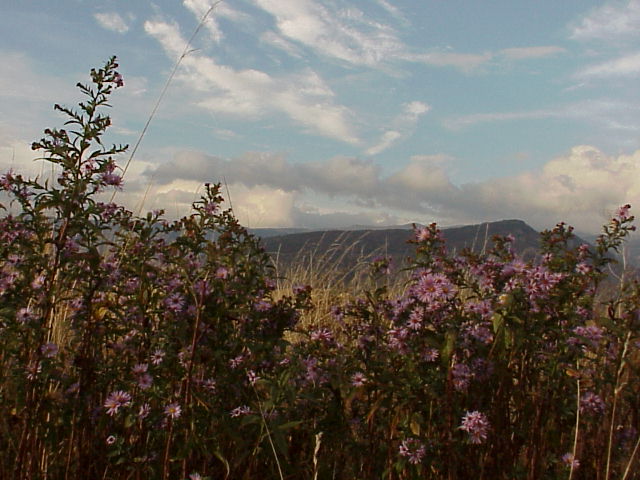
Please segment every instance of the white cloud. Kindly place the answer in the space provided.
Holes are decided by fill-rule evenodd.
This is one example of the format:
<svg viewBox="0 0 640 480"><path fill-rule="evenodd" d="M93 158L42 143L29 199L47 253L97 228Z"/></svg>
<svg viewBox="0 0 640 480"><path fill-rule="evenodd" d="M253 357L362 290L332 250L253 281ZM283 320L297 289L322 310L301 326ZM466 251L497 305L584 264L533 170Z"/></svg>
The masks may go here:
<svg viewBox="0 0 640 480"><path fill-rule="evenodd" d="M267 31L260 36L260 40L264 43L272 46L281 50L285 52L289 55L296 58L301 58L303 55L301 50L293 43L289 41L284 37L272 31Z"/></svg>
<svg viewBox="0 0 640 480"><path fill-rule="evenodd" d="M508 218L520 218L539 228L545 228L565 220L581 230L596 232L606 220L606 215L622 204L640 205L640 150L627 155L609 156L594 146L582 145L574 147L566 154L548 161L540 170L526 171L512 176L459 185L453 184L446 170L453 159L445 155L419 155L411 157L408 163L389 175L384 175L381 169L371 161L345 157L336 157L326 161L303 164L291 162L281 156L256 153L228 160L192 153L182 153L176 160L147 171L147 175L153 173L161 192L175 191L177 185L198 181L215 181L208 172L223 176L230 185L243 185L252 199L246 201L247 212L253 211L252 225L262 224L290 226L300 225L296 212L309 211L307 207L301 210L301 204L309 193L316 199L331 197L352 204L341 211L358 209L366 205L369 210L401 212L404 218L412 218L416 221L426 221L436 218L442 223L467 223ZM273 204L264 196L271 191L283 204ZM245 201L232 191L233 204ZM265 202L266 208L259 208L259 202Z"/></svg>
<svg viewBox="0 0 640 480"><path fill-rule="evenodd" d="M353 8L346 8L329 10L328 6L309 0L280 0L276 2L269 0L254 0L255 4L274 17L279 32L284 36L307 47L324 56L357 65L376 66L403 50L404 46L398 39L391 28L366 18L360 10Z"/></svg>
<svg viewBox="0 0 640 480"><path fill-rule="evenodd" d="M406 17L398 7L386 0L376 0L376 3L382 7L385 10L393 17L397 20L403 23L409 23Z"/></svg>
<svg viewBox="0 0 640 480"><path fill-rule="evenodd" d="M227 2L219 0L183 0L183 5L194 14L199 22L209 10L213 7L204 24L210 35L210 37L214 42L219 43L225 36L217 19L222 18L237 22L243 22L249 20L247 15L232 8Z"/></svg>
<svg viewBox="0 0 640 480"><path fill-rule="evenodd" d="M393 120L391 124L393 128L385 131L377 142L366 150L365 154L370 156L379 154L399 141L408 137L414 133L419 118L428 112L431 108L428 104L418 101L413 101L404 105L402 112Z"/></svg>
<svg viewBox="0 0 640 480"><path fill-rule="evenodd" d="M399 132L394 130L390 130L383 133L378 143L367 149L365 153L368 155L376 155L387 149L404 136Z"/></svg>
<svg viewBox="0 0 640 480"><path fill-rule="evenodd" d="M429 105L419 101L412 101L404 106L404 112L412 119L416 119L429 111L431 108Z"/></svg>
<svg viewBox="0 0 640 480"><path fill-rule="evenodd" d="M214 58L192 53L183 59L181 71L177 77L193 92L197 92L201 99L196 102L201 107L214 112L253 118L257 118L276 112L283 113L306 131L352 144L358 144L359 140L356 135L350 121L351 113L347 108L334 102L334 94L318 74L310 69L291 75L275 78L264 72L253 69L237 70L217 63ZM181 36L176 25L160 21L146 21L145 27L146 32L158 40L170 57L176 58L181 54L186 42ZM305 85L305 89L300 89L300 85Z"/></svg>
<svg viewBox="0 0 640 480"><path fill-rule="evenodd" d="M97 13L93 16L99 24L104 28L111 31L122 34L127 32L130 28L127 22L119 13L115 12L107 12L103 13Z"/></svg>
<svg viewBox="0 0 640 480"><path fill-rule="evenodd" d="M501 112L479 113L455 116L450 117L444 120L443 125L448 129L457 130L482 123L554 118L591 123L609 130L637 130L640 126L637 119L640 112L640 107L633 103L601 98L563 105L552 108L517 112Z"/></svg>
<svg viewBox="0 0 640 480"><path fill-rule="evenodd" d="M571 27L571 38L578 40L596 40L608 42L617 41L629 37L635 37L640 35L640 0L630 0L628 1L621 1L609 2L604 5L594 8L580 20Z"/></svg>
<svg viewBox="0 0 640 480"><path fill-rule="evenodd" d="M517 60L533 58L542 58L557 55L566 52L566 49L556 46L537 46L533 47L527 47L509 48L501 50L500 53L509 60Z"/></svg>
<svg viewBox="0 0 640 480"><path fill-rule="evenodd" d="M456 116L449 118L444 121L444 126L449 129L456 130L480 123L532 119L537 119L555 117L561 116L559 111L555 110L533 110L535 111L513 112L502 112L480 113Z"/></svg>
<svg viewBox="0 0 640 480"><path fill-rule="evenodd" d="M636 75L640 74L640 53L634 53L612 60L590 66L575 75L578 77L608 78L612 77Z"/></svg>
<svg viewBox="0 0 640 480"><path fill-rule="evenodd" d="M478 54L466 54L447 51L436 51L432 52L417 54L404 54L405 60L420 62L433 66L442 67L451 67L456 68L464 72L469 73L485 64L493 58L493 54L489 52Z"/></svg>

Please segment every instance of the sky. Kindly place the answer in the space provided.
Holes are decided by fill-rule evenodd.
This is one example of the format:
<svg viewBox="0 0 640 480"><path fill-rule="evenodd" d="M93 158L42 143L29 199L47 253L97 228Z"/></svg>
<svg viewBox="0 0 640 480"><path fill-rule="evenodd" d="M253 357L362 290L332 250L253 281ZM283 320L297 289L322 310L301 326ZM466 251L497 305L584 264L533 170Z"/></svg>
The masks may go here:
<svg viewBox="0 0 640 480"><path fill-rule="evenodd" d="M51 109L55 102L71 106L82 99L75 82L87 80L89 70L116 54L126 86L113 94L111 114L114 124L106 140L134 146L177 61L179 66L126 174L124 190L115 199L135 210L165 209L168 217L184 216L206 182L221 182L237 217L247 227L345 228L354 225L390 225L437 222L444 226L517 218L541 230L564 220L581 232L597 233L616 208L625 203L640 206L640 1L542 0L224 0L216 5L188 45L212 0L99 0L0 0L0 167L38 176L43 167L29 147L47 127L60 126L65 119Z"/></svg>

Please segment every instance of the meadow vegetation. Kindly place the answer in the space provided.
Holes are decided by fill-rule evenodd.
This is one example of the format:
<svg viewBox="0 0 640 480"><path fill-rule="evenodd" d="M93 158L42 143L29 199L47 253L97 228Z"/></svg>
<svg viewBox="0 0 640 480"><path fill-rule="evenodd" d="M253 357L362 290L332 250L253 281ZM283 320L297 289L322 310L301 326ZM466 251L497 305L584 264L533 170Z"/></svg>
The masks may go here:
<svg viewBox="0 0 640 480"><path fill-rule="evenodd" d="M349 281L310 276L299 284L278 275L260 245L224 207L219 184L209 184L189 215L169 222L159 210L139 217L117 203L97 201L107 190L123 188L117 161L127 147L101 144L111 118L103 113L109 98L123 83L115 58L91 73L90 84L77 84L85 98L75 109L55 105L67 118L64 129L49 129L33 147L55 169L52 178L26 179L13 171L1 176L0 187L10 200L0 224L0 478L13 479L469 479L637 479L640 415L640 289L635 278L622 278L615 292L600 294L611 258L633 226L628 204L620 208L594 246L573 246L571 228L563 224L543 233L541 257L537 262L517 258L508 237L495 238L491 250L448 255L436 224L414 230L416 256L402 276L391 278L388 259L374 259L349 293Z"/></svg>

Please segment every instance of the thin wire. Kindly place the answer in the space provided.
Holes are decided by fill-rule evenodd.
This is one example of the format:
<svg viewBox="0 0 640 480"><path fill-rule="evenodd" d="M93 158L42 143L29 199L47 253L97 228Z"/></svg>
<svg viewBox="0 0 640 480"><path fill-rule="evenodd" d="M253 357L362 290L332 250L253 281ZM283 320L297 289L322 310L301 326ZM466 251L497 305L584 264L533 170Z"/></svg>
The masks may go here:
<svg viewBox="0 0 640 480"><path fill-rule="evenodd" d="M225 0L218 0L213 3L201 19L197 27L186 44L183 52L175 64L172 71L167 80L160 94L133 149L123 169L122 177L123 179L140 145L142 140L146 133L150 124L156 113L183 59L194 50L190 48L193 41L206 21L208 17L218 4L222 3ZM110 200L112 203L117 193L117 190L114 190Z"/></svg>

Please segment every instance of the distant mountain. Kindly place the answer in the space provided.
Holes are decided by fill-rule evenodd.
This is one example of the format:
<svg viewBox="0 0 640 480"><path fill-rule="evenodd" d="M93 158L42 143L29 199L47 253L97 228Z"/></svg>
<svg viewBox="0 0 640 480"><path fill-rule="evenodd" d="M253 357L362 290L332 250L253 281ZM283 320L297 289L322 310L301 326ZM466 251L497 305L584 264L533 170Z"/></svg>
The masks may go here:
<svg viewBox="0 0 640 480"><path fill-rule="evenodd" d="M272 236L262 236L262 243L266 251L283 264L288 264L313 257L333 264L338 263L346 265L378 255L390 256L400 263L415 253L415 245L406 242L413 237L408 225L391 228L380 229L369 228L361 230L340 230L301 232ZM491 247L491 238L495 235L513 235L515 239L513 246L518 253L526 257L534 257L539 248L539 233L521 220L503 220L467 226L444 228L442 232L449 252L458 252L465 248L480 252Z"/></svg>

